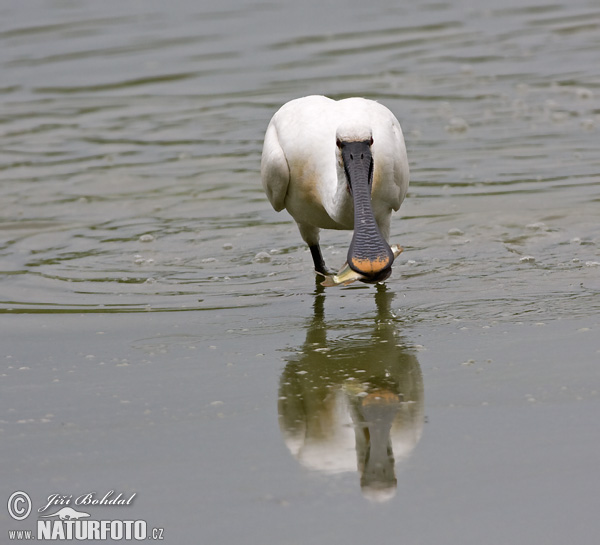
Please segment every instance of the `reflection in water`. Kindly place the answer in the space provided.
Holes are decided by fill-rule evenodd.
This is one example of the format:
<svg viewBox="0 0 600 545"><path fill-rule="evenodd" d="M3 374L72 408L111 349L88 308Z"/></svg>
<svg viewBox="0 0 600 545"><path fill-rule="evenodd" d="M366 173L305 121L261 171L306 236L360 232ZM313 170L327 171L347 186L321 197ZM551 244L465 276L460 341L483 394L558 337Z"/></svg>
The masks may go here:
<svg viewBox="0 0 600 545"><path fill-rule="evenodd" d="M422 377L417 357L402 344L402 339L398 337L390 307L393 294L380 284L376 296L377 316L369 331L359 330L348 336L348 327L344 328L342 337L327 340L328 328L324 319L324 290L318 287L315 295L314 314L308 327L305 343L289 360L281 376L278 407L280 426L286 445L302 465L310 469L331 474L359 470L363 495L373 500L384 501L394 496L397 482L394 464L407 458L420 440L424 419L424 393ZM336 335L335 327L330 327L330 337Z"/></svg>

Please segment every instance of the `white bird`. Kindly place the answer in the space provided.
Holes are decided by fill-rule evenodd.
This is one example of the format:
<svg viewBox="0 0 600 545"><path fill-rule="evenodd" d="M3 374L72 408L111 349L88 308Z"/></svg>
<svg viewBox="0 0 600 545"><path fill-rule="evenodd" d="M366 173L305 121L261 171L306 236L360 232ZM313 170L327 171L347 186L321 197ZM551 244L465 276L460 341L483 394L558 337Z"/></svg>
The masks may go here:
<svg viewBox="0 0 600 545"><path fill-rule="evenodd" d="M337 101L323 96L309 96L287 102L274 114L266 130L261 163L261 176L264 189L274 209L279 212L285 207L297 223L301 236L310 248L316 273L328 274L319 245L319 229L355 229L347 257L348 265L367 282L380 282L390 276L394 255L388 243L392 211L398 210L405 197L409 182L409 170L404 139L399 122L389 109L374 101L361 98L349 98Z"/></svg>

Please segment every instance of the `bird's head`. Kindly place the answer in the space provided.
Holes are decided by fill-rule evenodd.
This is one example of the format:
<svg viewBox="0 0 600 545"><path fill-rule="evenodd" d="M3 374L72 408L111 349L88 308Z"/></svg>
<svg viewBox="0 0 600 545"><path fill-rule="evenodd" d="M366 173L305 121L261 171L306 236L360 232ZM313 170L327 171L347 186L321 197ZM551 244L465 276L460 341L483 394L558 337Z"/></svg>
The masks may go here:
<svg viewBox="0 0 600 545"><path fill-rule="evenodd" d="M348 265L356 272L362 275L364 282L373 283L380 282L389 277L394 259L394 253L381 233L371 206L371 191L373 182L374 160L372 148L374 143L372 131L367 125L341 125L336 131L336 143L341 159L349 190L353 198L354 210L354 233L347 256Z"/></svg>

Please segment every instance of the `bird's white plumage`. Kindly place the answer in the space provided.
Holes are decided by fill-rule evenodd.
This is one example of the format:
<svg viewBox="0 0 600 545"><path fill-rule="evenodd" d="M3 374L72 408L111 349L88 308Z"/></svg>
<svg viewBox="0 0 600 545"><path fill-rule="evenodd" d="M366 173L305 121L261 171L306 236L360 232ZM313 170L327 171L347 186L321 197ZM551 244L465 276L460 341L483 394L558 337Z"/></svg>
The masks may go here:
<svg viewBox="0 0 600 545"><path fill-rule="evenodd" d="M336 144L336 138L343 137L346 141L374 139L371 148L374 164L371 200L375 219L384 237L388 240L391 212L399 208L407 192L409 180L409 169L404 140L399 122L386 107L374 101L361 98L352 98L336 101L323 96L309 96L288 102L277 111L269 123L265 137L261 165L263 187L274 209L278 211L286 208L298 224L302 236L309 245L318 244L318 229L354 229L353 203L348 187L340 152Z"/></svg>
<svg viewBox="0 0 600 545"><path fill-rule="evenodd" d="M343 123L336 129L336 141L344 141L348 142L357 141L367 141L372 139L372 131L370 125L363 125L358 122L351 121Z"/></svg>

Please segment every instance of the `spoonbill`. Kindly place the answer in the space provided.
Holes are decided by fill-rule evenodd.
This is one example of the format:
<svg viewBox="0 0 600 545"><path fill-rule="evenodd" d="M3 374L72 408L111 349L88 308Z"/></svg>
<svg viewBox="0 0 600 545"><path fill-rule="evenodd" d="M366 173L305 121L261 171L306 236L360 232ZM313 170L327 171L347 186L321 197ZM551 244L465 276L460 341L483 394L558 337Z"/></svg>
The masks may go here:
<svg viewBox="0 0 600 545"><path fill-rule="evenodd" d="M389 109L377 102L362 98L349 98L337 101L323 96L308 96L293 100L283 105L273 116L266 131L261 162L261 174L263 187L271 204L276 211L287 210L297 223L301 236L310 249L316 273L328 274L319 244L319 229L333 229L354 230L347 257L349 267L362 276L361 281L373 283L380 282L390 277L394 254L388 243L392 211L398 210L406 195L409 182L409 169L404 139L399 122Z"/></svg>

